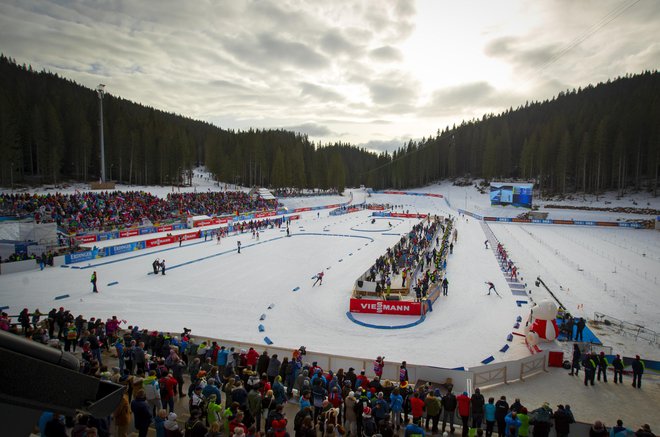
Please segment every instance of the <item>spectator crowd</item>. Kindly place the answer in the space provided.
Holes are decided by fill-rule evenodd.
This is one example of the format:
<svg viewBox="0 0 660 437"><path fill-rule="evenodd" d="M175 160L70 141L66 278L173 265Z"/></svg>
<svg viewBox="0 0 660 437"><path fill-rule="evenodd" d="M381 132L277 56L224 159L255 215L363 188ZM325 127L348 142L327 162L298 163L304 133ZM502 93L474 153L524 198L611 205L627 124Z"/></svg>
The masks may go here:
<svg viewBox="0 0 660 437"><path fill-rule="evenodd" d="M141 225L146 221L153 223L165 220L174 220L186 215L216 215L239 214L254 211L271 210L277 208L277 201L273 200L254 199L244 192L169 193L165 200L144 191L130 191L116 192L77 192L73 194L56 193L43 195L24 193L0 193L0 215L25 217L32 216L37 223L48 222L55 222L69 233L99 230L110 228L124 228Z"/></svg>
<svg viewBox="0 0 660 437"><path fill-rule="evenodd" d="M553 427L557 436L568 436L575 421L570 405L527 405L518 398L510 402L505 396L485 398L477 387L473 393L454 393L452 383L436 384L410 381L406 362L399 363L397 380L383 379L384 357L377 357L369 370L352 368L324 369L317 362L306 360L306 349L302 347L283 357L253 348L237 348L220 345L216 341L196 340L186 328L178 335L126 326L127 322L114 316L104 321L100 318L76 316L61 307L45 313L23 309L15 324L5 312L0 319L0 329L80 355L80 372L125 386L126 390L112 417L96 418L81 413L74 419L45 411L38 425L42 436L126 436L133 427L140 436L146 436L150 427L155 428L157 436L245 437L250 436L287 437L291 428L297 437L329 436L390 437L396 435L415 436L454 433L460 424L462 436L511 437L548 436ZM601 421L596 421L588 432L590 437L654 436L649 426L643 423L636 431L628 428L620 418L609 430ZM188 420L180 420L174 408L186 399ZM296 403L296 413L291 424L284 410L288 403Z"/></svg>

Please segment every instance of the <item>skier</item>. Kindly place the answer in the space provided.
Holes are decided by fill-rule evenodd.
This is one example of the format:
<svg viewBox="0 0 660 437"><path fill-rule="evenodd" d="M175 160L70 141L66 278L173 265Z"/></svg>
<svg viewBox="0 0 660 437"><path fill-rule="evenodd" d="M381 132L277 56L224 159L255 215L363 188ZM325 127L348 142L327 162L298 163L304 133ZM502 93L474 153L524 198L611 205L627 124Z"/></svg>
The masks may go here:
<svg viewBox="0 0 660 437"><path fill-rule="evenodd" d="M238 241L237 242L237 246L238 254L242 253L241 252L241 244L240 240Z"/></svg>
<svg viewBox="0 0 660 437"><path fill-rule="evenodd" d="M487 240L484 241L485 249L489 249L489 241Z"/></svg>
<svg viewBox="0 0 660 437"><path fill-rule="evenodd" d="M221 233L222 232L218 231L217 236L217 244L219 245L221 241Z"/></svg>
<svg viewBox="0 0 660 437"><path fill-rule="evenodd" d="M453 243L450 243L449 249L450 249L449 253L452 254L453 254L453 247L454 247Z"/></svg>
<svg viewBox="0 0 660 437"><path fill-rule="evenodd" d="M493 291L497 294L499 295L493 283L488 281L484 283L486 283L489 286L488 291L488 295L492 294L491 293L491 291Z"/></svg>
<svg viewBox="0 0 660 437"><path fill-rule="evenodd" d="M163 259L160 264L161 274L164 275L165 275L166 266L165 264L165 260Z"/></svg>
<svg viewBox="0 0 660 437"><path fill-rule="evenodd" d="M287 225L286 231L287 237L290 237L290 231L288 226Z"/></svg>
<svg viewBox="0 0 660 437"><path fill-rule="evenodd" d="M448 294L448 281L446 277L445 277L442 282L443 296L447 296Z"/></svg>
<svg viewBox="0 0 660 437"><path fill-rule="evenodd" d="M153 271L154 275L157 275L159 270L160 262L158 258L156 258L154 262L152 264Z"/></svg>
<svg viewBox="0 0 660 437"><path fill-rule="evenodd" d="M91 277L91 279L90 281L93 285L93 293L98 293L97 284L97 275L96 271L94 271Z"/></svg>
<svg viewBox="0 0 660 437"><path fill-rule="evenodd" d="M258 230L256 233L256 240L259 241L259 235L260 235Z"/></svg>
<svg viewBox="0 0 660 437"><path fill-rule="evenodd" d="M179 236L178 241L179 239L179 247L181 247L183 239L183 236Z"/></svg>
<svg viewBox="0 0 660 437"><path fill-rule="evenodd" d="M313 285L314 286L318 283L320 284L318 285L322 285L322 280L324 275L323 271L320 271L315 277L316 279Z"/></svg>

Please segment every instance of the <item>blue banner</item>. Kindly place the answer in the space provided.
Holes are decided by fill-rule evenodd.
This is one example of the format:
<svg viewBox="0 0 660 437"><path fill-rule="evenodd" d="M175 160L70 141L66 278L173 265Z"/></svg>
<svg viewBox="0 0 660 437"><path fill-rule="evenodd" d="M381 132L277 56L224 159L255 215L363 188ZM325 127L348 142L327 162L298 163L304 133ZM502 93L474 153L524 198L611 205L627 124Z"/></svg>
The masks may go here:
<svg viewBox="0 0 660 437"><path fill-rule="evenodd" d="M105 250L105 256L109 256L121 254L144 249L145 247L145 241L137 241L139 242L134 242L122 244L114 246L106 247Z"/></svg>

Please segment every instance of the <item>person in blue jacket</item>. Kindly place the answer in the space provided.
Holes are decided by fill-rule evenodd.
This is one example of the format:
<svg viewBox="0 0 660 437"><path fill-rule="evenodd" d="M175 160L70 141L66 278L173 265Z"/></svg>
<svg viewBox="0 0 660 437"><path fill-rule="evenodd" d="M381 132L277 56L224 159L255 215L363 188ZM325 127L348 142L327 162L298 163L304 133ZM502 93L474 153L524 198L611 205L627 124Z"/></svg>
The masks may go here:
<svg viewBox="0 0 660 437"><path fill-rule="evenodd" d="M392 425L397 431L400 429L401 421L401 415L403 408L403 398L400 393L397 386L390 395L390 408L392 416Z"/></svg>
<svg viewBox="0 0 660 437"><path fill-rule="evenodd" d="M486 437L492 437L495 421L495 413L496 409L494 403L494 397L490 397L487 404L485 404L484 409L484 416L486 423Z"/></svg>
<svg viewBox="0 0 660 437"><path fill-rule="evenodd" d="M415 424L410 422L410 417L406 422L404 437L425 437L425 429Z"/></svg>
<svg viewBox="0 0 660 437"><path fill-rule="evenodd" d="M517 417L517 413L515 411L511 411L505 418L506 428L506 437L518 437L518 430L522 423Z"/></svg>

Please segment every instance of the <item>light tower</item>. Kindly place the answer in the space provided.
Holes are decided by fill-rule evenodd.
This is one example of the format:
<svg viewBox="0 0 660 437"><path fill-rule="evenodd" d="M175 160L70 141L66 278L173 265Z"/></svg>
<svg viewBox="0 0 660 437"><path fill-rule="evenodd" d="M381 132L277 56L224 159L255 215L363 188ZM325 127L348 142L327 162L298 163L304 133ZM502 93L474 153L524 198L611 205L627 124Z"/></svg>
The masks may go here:
<svg viewBox="0 0 660 437"><path fill-rule="evenodd" d="M104 94L105 84L99 84L96 89L99 99L99 112L100 152L100 161L101 171L100 182L103 183L106 181L105 172L104 143L103 118L103 98Z"/></svg>

